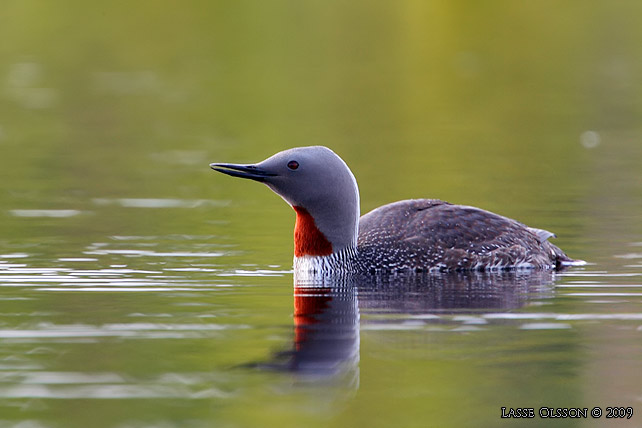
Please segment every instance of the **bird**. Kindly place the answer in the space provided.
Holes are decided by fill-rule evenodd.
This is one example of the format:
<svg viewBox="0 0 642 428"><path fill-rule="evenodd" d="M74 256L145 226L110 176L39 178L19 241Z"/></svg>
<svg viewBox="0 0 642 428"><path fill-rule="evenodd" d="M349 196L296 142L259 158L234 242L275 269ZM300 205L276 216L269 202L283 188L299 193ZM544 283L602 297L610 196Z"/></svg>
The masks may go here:
<svg viewBox="0 0 642 428"><path fill-rule="evenodd" d="M355 176L342 158L326 146L307 146L284 150L256 164L210 163L211 169L230 176L256 181L266 185L292 207L296 214L294 233L294 272L331 273L335 272L365 274L404 272L495 271L521 269L560 270L568 266L585 264L580 260L574 260L548 240L556 235L548 231L527 226L515 220L476 207L453 204L437 199L412 199L389 203L360 216L360 194Z"/></svg>

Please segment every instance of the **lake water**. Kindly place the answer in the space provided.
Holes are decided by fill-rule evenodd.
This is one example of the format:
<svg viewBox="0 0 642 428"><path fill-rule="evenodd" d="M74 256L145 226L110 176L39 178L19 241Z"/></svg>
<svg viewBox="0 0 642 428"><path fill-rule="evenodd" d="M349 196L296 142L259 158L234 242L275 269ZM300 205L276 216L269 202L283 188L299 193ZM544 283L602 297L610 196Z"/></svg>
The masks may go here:
<svg viewBox="0 0 642 428"><path fill-rule="evenodd" d="M185 2L178 8L147 2L106 6L69 0L53 5L35 1L7 2L0 6L0 51L0 316L0 428L99 427L458 427L548 424L558 408L587 408L587 418L555 418L555 426L641 426L642 422L642 40L639 2L577 4L501 2L495 6L411 1L389 3ZM291 270L294 212L264 186L211 172L209 162L256 162L286 147L327 144L347 161L360 184L362 213L388 202L413 197L435 198L482 207L557 233L556 245L589 264L561 272L396 276L295 281ZM503 409L534 408L535 421L501 418ZM598 422L589 414L597 406L602 412Z"/></svg>

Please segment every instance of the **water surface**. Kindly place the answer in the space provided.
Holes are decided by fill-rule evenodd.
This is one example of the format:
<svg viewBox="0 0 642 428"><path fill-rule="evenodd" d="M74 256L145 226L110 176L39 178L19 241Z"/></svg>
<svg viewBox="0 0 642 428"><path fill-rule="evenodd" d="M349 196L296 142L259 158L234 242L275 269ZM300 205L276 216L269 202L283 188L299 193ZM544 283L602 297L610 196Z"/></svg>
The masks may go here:
<svg viewBox="0 0 642 428"><path fill-rule="evenodd" d="M102 5L71 0L51 4L37 1L3 2L0 13L0 54L0 419L0 427L392 427L522 425L521 421L501 419L501 407L633 407L632 419L598 421L607 426L639 426L642 413L642 97L642 37L639 2L577 4L500 2L494 5L424 2L184 2L178 8L149 2ZM401 198L425 197L478 206L557 233L556 245L589 264L563 272L400 276L295 282L291 271L293 211L263 186L213 173L209 162L253 162L292 145L327 144L347 161L360 184L362 212ZM556 420L558 426L595 426L590 418Z"/></svg>

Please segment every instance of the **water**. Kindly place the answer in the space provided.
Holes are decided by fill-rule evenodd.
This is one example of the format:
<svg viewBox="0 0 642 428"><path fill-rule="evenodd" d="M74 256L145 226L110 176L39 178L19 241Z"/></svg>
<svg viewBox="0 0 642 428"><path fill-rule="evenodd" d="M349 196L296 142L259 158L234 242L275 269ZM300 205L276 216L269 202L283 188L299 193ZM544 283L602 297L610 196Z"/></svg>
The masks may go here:
<svg viewBox="0 0 642 428"><path fill-rule="evenodd" d="M632 252L621 255L622 266L603 272L596 265L555 274L550 272L400 276L301 282L292 290L292 273L285 268L229 265L221 261L234 256L212 244L211 236L115 236L45 263L29 252L11 252L0 255L0 284L2 288L2 323L0 327L0 390L3 427L29 421L28 426L267 426L345 426L361 419L380 427L398 420L411 427L428 417L448 425L468 425L473 411L481 425L496 425L501 407L587 407L615 405L639 409L642 317L642 284L639 266L642 254Z"/></svg>
<svg viewBox="0 0 642 428"><path fill-rule="evenodd" d="M633 1L574 5L503 3L498 6L406 1L393 3L363 2L182 2L180 8L143 3L102 5L66 0L53 6L38 1L4 2L0 8L0 51L0 404L0 428L85 427L390 427L522 425L523 421L501 418L501 408L534 408L537 424L544 424L539 408L602 408L600 422L591 419L557 419L557 426L639 426L642 413L642 116L640 4ZM399 276L295 282L291 271L293 212L264 186L213 173L209 162L253 162L294 145L327 144L347 161L360 184L362 213L393 200L424 196L482 207L556 233L556 244L588 265L558 273L526 273ZM632 407L632 418L606 419L608 406Z"/></svg>

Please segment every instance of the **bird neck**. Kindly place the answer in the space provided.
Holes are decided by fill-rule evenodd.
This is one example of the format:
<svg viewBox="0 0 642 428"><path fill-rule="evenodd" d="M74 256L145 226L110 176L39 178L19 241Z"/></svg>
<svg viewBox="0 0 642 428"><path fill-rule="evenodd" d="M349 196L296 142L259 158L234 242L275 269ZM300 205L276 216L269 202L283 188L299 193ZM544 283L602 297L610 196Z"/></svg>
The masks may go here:
<svg viewBox="0 0 642 428"><path fill-rule="evenodd" d="M359 222L359 195L357 183L347 166L344 182L321 189L317 199L308 203L290 203L296 213L296 220L294 232L294 253L297 258L309 256L313 257L335 255L340 256L346 252L356 251Z"/></svg>

